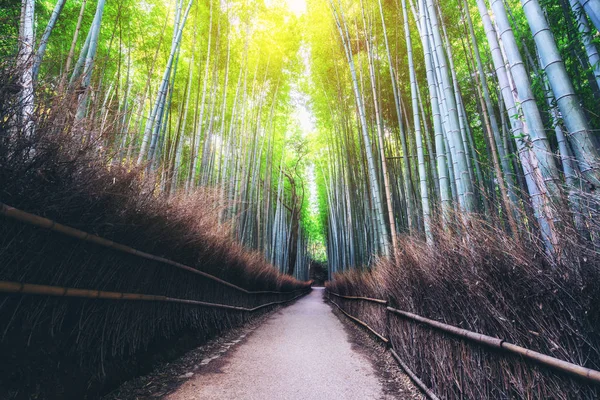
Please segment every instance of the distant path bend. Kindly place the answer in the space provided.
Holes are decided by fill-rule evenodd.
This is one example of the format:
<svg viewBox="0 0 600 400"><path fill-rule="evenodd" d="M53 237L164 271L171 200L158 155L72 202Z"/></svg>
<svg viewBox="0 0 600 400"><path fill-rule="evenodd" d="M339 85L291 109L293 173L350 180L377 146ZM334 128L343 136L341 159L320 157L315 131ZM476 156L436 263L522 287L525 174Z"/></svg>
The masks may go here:
<svg viewBox="0 0 600 400"><path fill-rule="evenodd" d="M294 304L277 312L251 334L247 339L229 354L203 367L198 374L184 384L174 393L169 396L167 400L298 400L328 399L345 400L367 400L384 398L383 388L370 361L367 357L353 349L343 325L323 301L324 290L317 288Z"/></svg>

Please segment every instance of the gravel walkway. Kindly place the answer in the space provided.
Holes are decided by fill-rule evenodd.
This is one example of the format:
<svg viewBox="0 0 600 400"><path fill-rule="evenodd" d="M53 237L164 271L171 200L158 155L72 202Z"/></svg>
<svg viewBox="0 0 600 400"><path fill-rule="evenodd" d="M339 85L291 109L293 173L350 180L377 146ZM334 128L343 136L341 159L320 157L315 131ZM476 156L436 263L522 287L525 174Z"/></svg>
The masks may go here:
<svg viewBox="0 0 600 400"><path fill-rule="evenodd" d="M354 350L343 325L323 301L323 290L316 288L312 293L273 315L242 342L225 355L204 366L177 390L168 396L168 400L260 400L298 400L325 399L348 400L390 399L385 393L383 385L369 358L364 353Z"/></svg>

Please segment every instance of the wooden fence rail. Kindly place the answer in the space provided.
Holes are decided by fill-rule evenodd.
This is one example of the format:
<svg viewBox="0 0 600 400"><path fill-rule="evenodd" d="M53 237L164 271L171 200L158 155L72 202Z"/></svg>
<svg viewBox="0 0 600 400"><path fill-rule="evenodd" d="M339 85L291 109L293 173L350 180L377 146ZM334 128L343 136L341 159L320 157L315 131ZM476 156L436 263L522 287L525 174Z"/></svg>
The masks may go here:
<svg viewBox="0 0 600 400"><path fill-rule="evenodd" d="M572 363L534 351L505 341L505 340L493 337L467 330L419 316L408 312L387 307L388 311L403 318L418 322L443 332L477 343L505 351L505 352L521 356L525 360L532 361L543 365L596 383L600 383L600 371L595 370Z"/></svg>
<svg viewBox="0 0 600 400"><path fill-rule="evenodd" d="M366 328L367 329L384 343L387 344L389 343L389 340L372 328L367 324L359 319L353 316L348 313L341 307L336 303L330 300L332 304L333 304L343 313L349 318L360 325Z"/></svg>
<svg viewBox="0 0 600 400"><path fill-rule="evenodd" d="M337 297L354 300L362 300L375 303L386 305L389 303L385 300L370 298L366 297L350 296L341 295L333 292L328 292L331 294Z"/></svg>
<svg viewBox="0 0 600 400"><path fill-rule="evenodd" d="M414 372L401 359L395 351L394 346L390 339L386 338L372 328L365 322L353 316L347 312L339 305L331 299L331 295L350 300L359 300L379 304L387 307L388 302L384 300L357 296L346 296L327 290L328 300L333 304L346 316L354 322L366 328L382 342L384 343L398 364L405 372L409 377L420 389L427 398L431 400L439 400L432 390L426 386ZM387 320L386 324L390 322Z"/></svg>
<svg viewBox="0 0 600 400"><path fill-rule="evenodd" d="M5 281L0 281L0 293L17 294L42 295L58 297L84 298L93 299L116 300L139 301L147 301L177 303L206 307L232 310L248 312L253 312L266 307L290 302L306 294L302 293L291 299L280 301L266 303L253 308L249 308L230 305L193 300L169 297L167 296L117 292L104 291L89 289L72 288L24 283ZM308 292L309 288L304 291Z"/></svg>

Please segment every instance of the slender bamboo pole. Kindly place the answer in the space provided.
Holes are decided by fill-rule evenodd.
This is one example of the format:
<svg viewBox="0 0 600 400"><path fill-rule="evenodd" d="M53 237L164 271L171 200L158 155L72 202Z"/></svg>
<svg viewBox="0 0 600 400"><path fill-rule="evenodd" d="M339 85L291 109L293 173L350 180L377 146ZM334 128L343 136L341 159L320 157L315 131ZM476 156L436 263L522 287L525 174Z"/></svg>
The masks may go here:
<svg viewBox="0 0 600 400"><path fill-rule="evenodd" d="M19 78L20 92L20 102L21 112L20 110L21 123L24 128L24 132L26 136L32 135L34 130L34 68L35 17L35 0L22 0L22 9L19 39L18 66L21 71Z"/></svg>
<svg viewBox="0 0 600 400"><path fill-rule="evenodd" d="M390 174L388 168L387 161L385 157L383 127L383 120L380 111L379 102L376 87L375 69L373 51L371 42L372 38L372 32L368 32L363 1L361 0L362 16L365 35L367 36L366 41L369 72L373 101L376 117L376 123L378 144L384 187L384 197L386 201L388 218L390 226L390 233L392 245L392 256L397 246L397 236L393 205L390 188Z"/></svg>
<svg viewBox="0 0 600 400"><path fill-rule="evenodd" d="M380 248L386 256L389 254L388 236L387 227L384 221L383 212L383 208L381 202L381 192L373 155L370 137L369 137L364 105L362 98L362 92L359 87L351 49L349 47L350 39L348 30L342 10L337 10L332 0L329 1L335 18L337 27L344 46L345 52L352 76L353 88L357 105L361 130L364 142L364 147L367 160L371 190L371 197L374 207L374 226L382 231L377 238L380 243Z"/></svg>
<svg viewBox="0 0 600 400"><path fill-rule="evenodd" d="M553 91L565 125L568 131L567 137L577 161L581 173L588 182L596 187L600 187L600 155L592 137L592 130L571 81L541 6L537 0L521 0L522 7L530 27L538 51L541 67L545 72L549 83ZM600 1L595 2L600 5Z"/></svg>
<svg viewBox="0 0 600 400"><path fill-rule="evenodd" d="M382 24L384 40L388 60L390 77L392 85L392 90L394 97L394 101L396 114L400 136L403 159L402 168L404 177L403 182L403 187L406 194L407 219L409 232L413 229L414 208L413 199L411 193L411 185L409 184L410 170L410 164L405 130L400 109L400 95L392 61L388 40L387 32L382 4L381 0L378 0L378 3Z"/></svg>
<svg viewBox="0 0 600 400"><path fill-rule="evenodd" d="M423 216L423 223L425 234L427 241L431 243L433 236L431 230L431 219L430 204L424 155L423 148L423 143L419 110L417 88L417 80L413 58L413 52L406 4L406 0L402 0L402 8L404 23L404 27L410 78L411 93L413 117L418 163L418 169L420 182L421 205Z"/></svg>
<svg viewBox="0 0 600 400"><path fill-rule="evenodd" d="M37 81L37 79L44 54L45 54L46 49L49 38L60 15L67 0L58 0L52 13L43 35L40 41L40 44L36 52L33 67L33 82Z"/></svg>

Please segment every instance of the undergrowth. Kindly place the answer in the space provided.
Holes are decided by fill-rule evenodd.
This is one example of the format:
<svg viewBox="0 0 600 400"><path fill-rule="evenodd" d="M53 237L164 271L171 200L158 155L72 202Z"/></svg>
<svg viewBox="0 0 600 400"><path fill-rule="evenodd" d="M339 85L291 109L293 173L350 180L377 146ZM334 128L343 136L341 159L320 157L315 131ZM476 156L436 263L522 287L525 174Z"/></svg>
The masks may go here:
<svg viewBox="0 0 600 400"><path fill-rule="evenodd" d="M294 297L293 290L309 288L310 284L281 274L258 253L244 248L233 240L228 224L219 224L220 206L216 190L200 189L193 193L168 196L160 192L145 167L118 165L104 149L109 148L111 124L101 124L106 128L101 132L93 116L80 123L74 121L74 97L44 97L42 87L38 91L35 132L29 135L20 130L18 100L9 68L2 68L0 80L0 202L153 254L186 264L249 290L271 290L289 292L285 294L249 295L183 270L73 239L0 216L0 280L69 287L160 295L247 307ZM152 354L178 353L250 318L247 313L169 303L55 298L43 296L0 294L0 398L93 398L128 377L150 368L156 359Z"/></svg>
<svg viewBox="0 0 600 400"><path fill-rule="evenodd" d="M590 242L574 232L563 232L561 257L552 263L539 243L531 238L516 238L495 225L480 219L461 216L464 225L459 229L436 229L434 243L428 244L423 240L409 236L401 238L393 260L380 259L368 270L352 270L338 274L328 284L328 289L341 294L374 297L388 300L393 307L472 331L500 338L512 343L580 365L600 370L600 259ZM596 386L500 352L441 333L425 326L390 314L387 328L383 306L334 298L347 311L389 336L400 356L419 377L442 398L491 399L529 398L546 399L599 398L600 389Z"/></svg>

